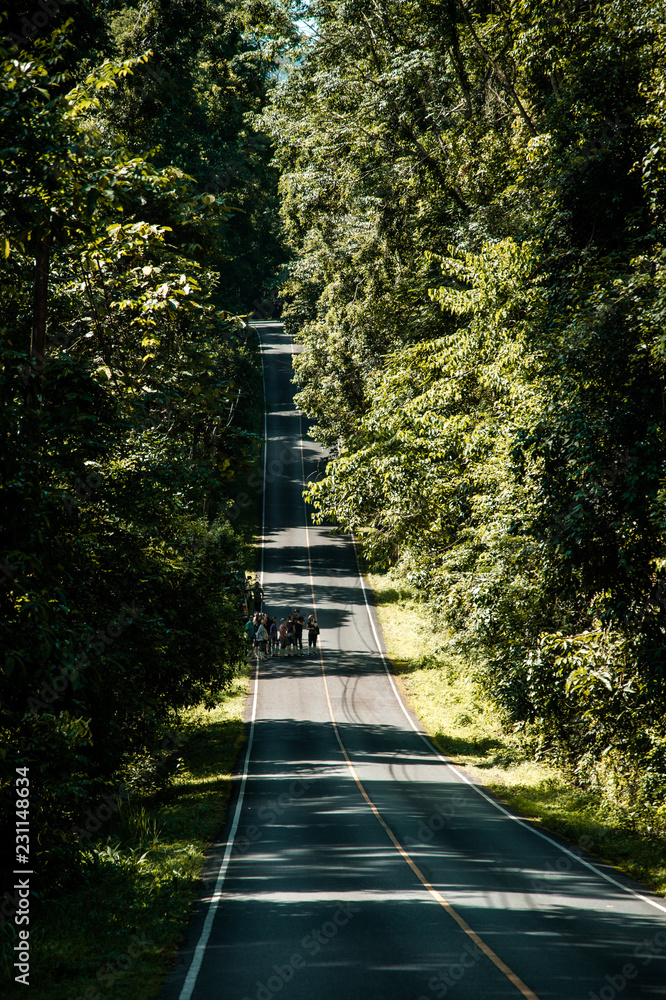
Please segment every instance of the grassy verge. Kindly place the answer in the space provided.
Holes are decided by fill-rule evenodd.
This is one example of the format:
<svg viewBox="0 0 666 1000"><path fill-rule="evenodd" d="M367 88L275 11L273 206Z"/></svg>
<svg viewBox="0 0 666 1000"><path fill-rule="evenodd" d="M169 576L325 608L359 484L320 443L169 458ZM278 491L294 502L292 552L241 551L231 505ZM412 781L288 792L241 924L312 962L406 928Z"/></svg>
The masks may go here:
<svg viewBox="0 0 666 1000"><path fill-rule="evenodd" d="M236 680L223 701L214 710L194 709L183 718L182 732L186 739L178 751L183 763L172 785L156 796L136 799L119 811L97 835L97 841L89 845L80 883L66 895L43 903L31 923L31 954L30 987L39 1000L153 1000L158 995L165 971L184 933L199 886L201 869L209 846L225 820L236 759L245 737L243 715L248 683L248 672ZM15 983L3 995L8 998L23 996L25 987Z"/></svg>
<svg viewBox="0 0 666 1000"><path fill-rule="evenodd" d="M235 679L215 709L194 709L182 715L178 728L185 741L177 747L180 767L172 783L151 794L135 792L112 811L94 835L85 842L84 865L72 873L69 856L64 863L68 887L43 900L31 900L29 989L41 1000L153 1000L159 995L165 972L183 936L200 886L200 873L211 842L225 822L236 759L245 738L244 709L249 677L247 670ZM258 529L261 513L261 494L254 479L260 468L259 452L250 466L228 484L226 501L233 505L229 518L245 546L245 574L256 572ZM252 336L249 340L243 397L235 418L246 431L260 436L263 425L263 395L259 354ZM14 981L11 926L6 925L0 944L0 994L10 1000L24 995L25 986ZM82 813L90 806L99 814L100 802L84 803Z"/></svg>
<svg viewBox="0 0 666 1000"><path fill-rule="evenodd" d="M385 574L366 574L374 594L390 660L407 699L438 747L494 792L503 801L538 824L612 864L659 893L666 894L666 844L663 838L635 833L605 807L600 794L575 788L557 769L530 758L529 752L507 725L504 717L461 661L435 654L437 639L425 608L409 585Z"/></svg>

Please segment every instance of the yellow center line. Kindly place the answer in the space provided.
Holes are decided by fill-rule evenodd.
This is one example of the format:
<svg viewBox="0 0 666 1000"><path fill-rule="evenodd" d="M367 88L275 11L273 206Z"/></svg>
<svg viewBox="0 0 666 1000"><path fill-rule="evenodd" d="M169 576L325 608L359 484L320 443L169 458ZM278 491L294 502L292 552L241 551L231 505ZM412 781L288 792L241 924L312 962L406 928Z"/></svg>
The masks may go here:
<svg viewBox="0 0 666 1000"><path fill-rule="evenodd" d="M521 979L473 929L432 884L427 879L416 863L395 835L368 794L345 747L340 735L332 704L321 646L318 645L320 663L329 713L337 741L350 772L364 799L396 849L434 900L439 904L474 943L506 977L526 1000L539 1000L536 994ZM318 619L310 550L309 527L305 514L305 530L312 602L316 620ZM301 415L299 439L302 473L302 482L305 487L302 424L302 413Z"/></svg>

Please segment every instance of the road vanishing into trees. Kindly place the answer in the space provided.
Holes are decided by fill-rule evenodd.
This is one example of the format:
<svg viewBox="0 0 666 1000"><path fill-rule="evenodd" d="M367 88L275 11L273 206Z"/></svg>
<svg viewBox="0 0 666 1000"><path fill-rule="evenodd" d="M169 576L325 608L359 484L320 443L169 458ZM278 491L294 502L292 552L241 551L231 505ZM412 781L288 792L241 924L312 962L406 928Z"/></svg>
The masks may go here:
<svg viewBox="0 0 666 1000"><path fill-rule="evenodd" d="M163 1000L382 1000L427 1000L447 996L460 1000L604 1000L666 997L666 903L615 871L515 816L436 752L399 696L378 644L379 625L359 575L352 539L312 525L302 498L303 482L323 471L324 453L306 436L307 422L293 404L291 357L294 347L279 323L256 324L262 343L266 398L265 508L262 562L266 609L280 618L297 607L306 614L315 608L321 628L321 648L316 657L267 659L259 664L250 695L251 732L224 834L209 858L204 890L176 966L163 991Z"/></svg>

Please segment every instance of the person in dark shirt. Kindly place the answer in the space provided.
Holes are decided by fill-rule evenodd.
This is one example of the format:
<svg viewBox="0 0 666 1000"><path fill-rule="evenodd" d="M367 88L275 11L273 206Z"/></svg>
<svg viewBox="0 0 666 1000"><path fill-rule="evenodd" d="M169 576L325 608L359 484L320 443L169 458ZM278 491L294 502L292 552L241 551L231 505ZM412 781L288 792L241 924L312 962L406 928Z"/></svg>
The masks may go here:
<svg viewBox="0 0 666 1000"><path fill-rule="evenodd" d="M294 613L294 627L295 651L297 656L303 656L303 644L302 635L305 621L297 608Z"/></svg>
<svg viewBox="0 0 666 1000"><path fill-rule="evenodd" d="M307 623L308 633L308 650L309 656L311 650L313 655L316 655L317 639L320 630L317 622L313 614L311 614L308 619Z"/></svg>

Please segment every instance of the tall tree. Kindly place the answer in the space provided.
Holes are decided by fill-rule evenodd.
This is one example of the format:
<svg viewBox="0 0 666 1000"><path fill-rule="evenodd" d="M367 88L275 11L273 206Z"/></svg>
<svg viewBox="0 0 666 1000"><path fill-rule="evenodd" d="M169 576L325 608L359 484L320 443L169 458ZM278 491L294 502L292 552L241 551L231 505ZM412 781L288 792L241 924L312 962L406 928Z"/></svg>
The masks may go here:
<svg viewBox="0 0 666 1000"><path fill-rule="evenodd" d="M282 209L295 258L290 266L285 314L305 349L296 362L301 402L333 455L326 476L309 489L319 514L357 532L375 564L397 563L416 583L427 581L451 628L451 643L486 671L494 693L518 721L535 724L574 771L587 754L633 774L653 752L656 772L666 774L666 741L660 720L664 707L663 494L665 447L663 419L663 340L656 321L662 307L662 47L654 5L611 0L597 4L434 2L355 1L313 5L314 32L294 73L276 93L265 116L281 168Z"/></svg>
<svg viewBox="0 0 666 1000"><path fill-rule="evenodd" d="M4 751L0 801L9 803L15 766L31 766L36 783L32 820L43 830L36 860L42 891L64 885L76 869L81 847L71 835L89 797L102 794L152 748L185 705L214 702L237 670L242 653L238 580L244 576L245 546L230 517L237 477L249 471L260 444L252 424L258 398L256 360L240 334L241 324L228 308L262 286L268 264L259 260L256 244L262 231L273 233L267 256L278 254L276 228L263 220L273 184L264 149L251 151L264 184L255 219L236 227L241 211L227 186L206 190L195 171L221 143L220 130L225 121L231 135L265 100L272 64L254 65L227 110L231 123L218 108L218 132L211 128L210 73L202 61L209 4L199 4L191 32L173 25L183 91L170 109L188 148L181 159L169 132L171 150L145 149L148 127L127 112L146 115L147 87L162 86L165 116L168 86L159 75L140 82L154 64L149 50L124 45L137 4L100 6L103 29L82 52L78 22L52 24L24 50L13 38L1 50L0 100L4 139L0 152L0 218L2 222L0 285L0 427L6 446L0 454L2 590L0 624L0 737ZM221 76L255 49L251 30L241 25L216 64ZM141 12L160 28L173 12L169 5L141 5ZM236 192L250 201L254 178L238 175ZM228 5L227 15L237 26L239 5Z"/></svg>

